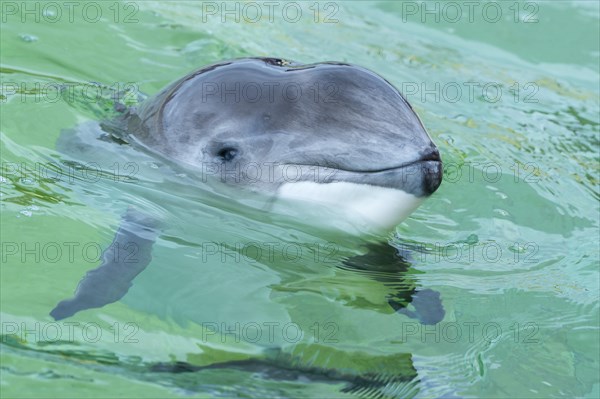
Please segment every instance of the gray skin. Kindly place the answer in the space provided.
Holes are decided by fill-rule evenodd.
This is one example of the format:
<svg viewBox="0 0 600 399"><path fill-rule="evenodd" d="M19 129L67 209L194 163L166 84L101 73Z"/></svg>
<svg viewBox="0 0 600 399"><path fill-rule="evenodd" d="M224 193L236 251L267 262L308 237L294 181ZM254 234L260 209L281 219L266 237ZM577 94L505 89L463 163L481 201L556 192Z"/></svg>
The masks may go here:
<svg viewBox="0 0 600 399"><path fill-rule="evenodd" d="M243 197L243 189L274 194L284 181L281 168L286 165L295 165L302 171L296 181L308 180L320 183L349 182L398 189L419 197L430 196L442 181L442 165L438 150L410 105L389 82L369 70L349 64L330 62L305 65L273 58L251 58L228 61L205 67L178 80L135 109L124 110L121 117L102 125L113 141L129 143L164 159L197 172L221 176L216 182ZM73 298L62 301L50 313L58 321L84 309L100 307L118 300L126 294L134 279L151 261L151 250L160 228L159 222L133 208L124 215L113 243L104 253L102 264L82 278ZM427 324L435 324L445 316L439 297L424 290L411 301L417 312L400 311ZM277 166L252 181L228 172L224 177L215 170L242 170L249 164ZM391 275L407 266L388 244L378 248ZM138 248L140 255L134 264L114 255L112 249L132 244ZM412 293L401 294L405 299L390 298L390 305L410 302ZM322 168L322 173L315 173L315 167Z"/></svg>
<svg viewBox="0 0 600 399"><path fill-rule="evenodd" d="M304 65L272 58L234 60L205 67L175 82L121 120L115 131L125 135L122 139L136 141L151 151L206 172L209 165L235 170L232 165L302 165L304 174L297 180L309 180L324 183L342 181L394 188L422 197L431 195L440 185L442 178L442 166L438 150L410 105L389 82L369 70L352 65L332 62ZM225 180L227 184L246 185L260 191L274 191L282 181L280 174L268 174L265 166L260 181L241 178L228 173ZM328 170L315 176L314 166Z"/></svg>

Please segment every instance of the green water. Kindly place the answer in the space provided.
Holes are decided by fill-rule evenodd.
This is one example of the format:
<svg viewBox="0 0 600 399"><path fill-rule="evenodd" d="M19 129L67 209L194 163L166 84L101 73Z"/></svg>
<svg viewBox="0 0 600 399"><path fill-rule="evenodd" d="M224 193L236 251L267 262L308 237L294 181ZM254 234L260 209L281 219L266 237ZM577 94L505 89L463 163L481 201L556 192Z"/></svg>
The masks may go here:
<svg viewBox="0 0 600 399"><path fill-rule="evenodd" d="M182 361L199 366L255 358L345 372L350 375L376 374L388 383L373 392L393 397L599 397L598 236L599 10L597 1L502 2L485 8L483 2L468 15L468 6L460 2L462 19L445 3L438 3L442 15L426 14L422 2L297 2L303 16L293 23L294 9L282 18L283 4L257 22L225 20L198 2L102 2L77 4L71 21L68 9L40 3L3 2L0 46L2 167L0 186L2 234L1 299L2 344L1 397L353 397L343 391L345 381L284 381L243 370L209 369L195 373L161 373L150 370L153 363ZM371 68L402 89L440 149L446 168L443 186L396 231L395 245L412 245L411 268L400 276L400 286L429 288L440 292L446 316L437 326L425 326L392 311L384 300L390 288L359 273L337 267L336 256L355 253L356 242L341 235L326 236L237 214L229 206L197 205L174 186L161 185L162 165L131 155L151 187L139 188L127 181L57 178L41 166L62 159L55 146L61 130L110 115L110 101L82 101L97 98L91 81L103 84L102 98L109 98L111 89L135 88L150 96L168 83L201 66L225 59L248 56L276 56L307 63L328 60L346 61ZM155 245L152 263L121 301L54 324L48 313L57 302L70 296L84 272L97 266L93 250L109 246L125 205L161 206L173 223ZM297 244L303 254L296 263L280 253L271 258L216 256L206 259L202 242ZM101 169L110 171L114 161L125 176L127 156L116 153L103 158ZM57 84L74 86L73 97L56 97ZM248 20L256 14L246 7ZM95 22L98 4L102 17Z"/></svg>

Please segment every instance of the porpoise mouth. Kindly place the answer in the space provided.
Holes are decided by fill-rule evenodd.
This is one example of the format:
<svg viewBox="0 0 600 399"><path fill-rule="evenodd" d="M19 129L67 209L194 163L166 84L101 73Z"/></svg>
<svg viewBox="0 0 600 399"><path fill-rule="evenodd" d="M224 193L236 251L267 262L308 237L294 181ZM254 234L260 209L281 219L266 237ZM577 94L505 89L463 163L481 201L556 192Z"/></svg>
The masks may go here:
<svg viewBox="0 0 600 399"><path fill-rule="evenodd" d="M377 169L355 169L326 162L324 166L315 165L289 164L286 165L310 169L309 173L305 172L299 181L310 181L323 184L339 182L343 182L376 186L401 190L419 197L425 197L434 193L441 184L443 172L442 163L438 151L426 155L420 159L400 164L396 166Z"/></svg>

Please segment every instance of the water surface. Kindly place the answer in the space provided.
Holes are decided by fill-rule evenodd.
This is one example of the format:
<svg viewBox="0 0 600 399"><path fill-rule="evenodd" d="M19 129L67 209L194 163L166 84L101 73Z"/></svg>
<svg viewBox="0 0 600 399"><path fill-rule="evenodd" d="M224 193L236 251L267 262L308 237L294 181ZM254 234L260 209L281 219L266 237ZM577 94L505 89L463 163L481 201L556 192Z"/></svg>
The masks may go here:
<svg viewBox="0 0 600 399"><path fill-rule="evenodd" d="M295 23L278 12L255 23L208 14L199 2L101 2L101 20L76 8L73 20L40 2L38 18L4 8L1 40L2 236L1 299L2 335L2 395L8 397L231 397L352 397L346 381L321 379L306 372L294 380L280 381L275 371L259 374L247 369L209 369L195 373L159 373L153 364L179 361L198 366L251 359L340 371L349 375L376 374L383 383L366 388L366 395L382 393L392 397L599 397L598 239L599 9L593 1L500 2L501 18L477 6L470 21L465 4L458 22L449 9L438 18L424 12L422 3L347 1L320 5L316 23L313 2L297 2L303 16ZM71 173L57 178L43 166L66 158L55 146L62 131L112 115L111 92L128 90L151 95L170 82L199 67L219 60L247 56L277 56L307 63L333 59L358 64L378 72L404 92L439 147L446 166L445 180L439 190L389 237L397 247L409 250L410 267L390 286L374 280L370 272L359 273L340 267L340 258L362 253L355 239L268 220L224 204L200 204L177 181L165 165L124 150L102 159L100 168L122 178ZM122 213L129 204L160 209L172 222L155 245L152 263L122 301L54 324L48 313L57 302L70 296L84 272L99 265L94 251L110 244ZM428 288L440 292L446 314L442 323L428 327L389 308L385 296L394 289ZM294 251L259 257L251 248L235 249L249 243L276 244ZM53 87L73 85L73 95L56 97ZM127 179L131 175L143 178L144 186Z"/></svg>

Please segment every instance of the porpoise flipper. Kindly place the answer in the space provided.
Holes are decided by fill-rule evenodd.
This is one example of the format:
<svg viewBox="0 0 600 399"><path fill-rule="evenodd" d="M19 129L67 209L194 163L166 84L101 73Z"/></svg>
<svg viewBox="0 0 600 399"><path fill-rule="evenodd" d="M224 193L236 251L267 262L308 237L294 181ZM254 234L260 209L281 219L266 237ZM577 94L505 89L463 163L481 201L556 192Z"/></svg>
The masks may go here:
<svg viewBox="0 0 600 399"><path fill-rule="evenodd" d="M439 293L430 289L417 290L415 281L409 281L409 276L406 272L410 267L410 263L405 259L407 255L402 251L386 243L368 244L368 254L346 259L343 263L344 267L348 267L360 271L366 271L373 272L371 277L385 284L394 287L396 291L388 296L388 303L396 312L418 320L423 324L436 324L444 318L445 313ZM407 309L410 304L414 307L414 311Z"/></svg>
<svg viewBox="0 0 600 399"><path fill-rule="evenodd" d="M151 260L151 250L157 236L159 223L157 219L142 213L130 207L123 216L120 226L111 245L105 249L101 256L102 262L100 266L88 272L78 284L75 294L72 298L61 301L49 314L57 321L71 316L80 311L92 308L99 308L119 300L127 293L132 284L133 279L147 267Z"/></svg>
<svg viewBox="0 0 600 399"><path fill-rule="evenodd" d="M445 315L445 311L442 304L439 292L429 289L423 289L413 293L410 304L415 308L414 312L401 305L391 297L387 302L395 309L397 313L403 314L409 317L417 319L423 324L428 325L434 325L442 321Z"/></svg>

